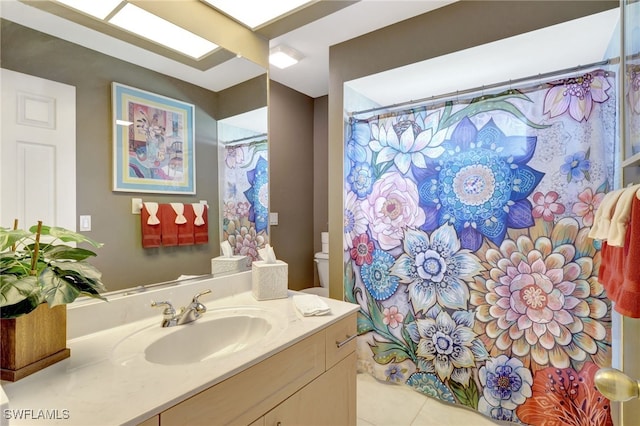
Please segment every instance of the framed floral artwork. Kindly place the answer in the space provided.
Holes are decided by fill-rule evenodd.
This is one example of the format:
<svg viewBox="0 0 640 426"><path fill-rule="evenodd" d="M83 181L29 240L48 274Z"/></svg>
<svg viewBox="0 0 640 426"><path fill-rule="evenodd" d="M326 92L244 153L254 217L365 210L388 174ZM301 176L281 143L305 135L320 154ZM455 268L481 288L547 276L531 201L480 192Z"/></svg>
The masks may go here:
<svg viewBox="0 0 640 426"><path fill-rule="evenodd" d="M194 105L113 82L112 86L113 132L113 191L188 194L195 194L195 149L194 126Z"/></svg>

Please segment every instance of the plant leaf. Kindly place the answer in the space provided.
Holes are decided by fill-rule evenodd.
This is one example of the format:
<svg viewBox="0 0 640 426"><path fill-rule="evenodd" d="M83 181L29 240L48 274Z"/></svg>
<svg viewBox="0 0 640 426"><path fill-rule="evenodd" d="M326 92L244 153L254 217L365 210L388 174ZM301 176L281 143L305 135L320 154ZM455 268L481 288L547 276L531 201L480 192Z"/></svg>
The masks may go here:
<svg viewBox="0 0 640 426"><path fill-rule="evenodd" d="M80 290L63 278L57 275L52 268L46 268L40 275L40 281L43 288L43 295L50 307L73 302L80 294Z"/></svg>
<svg viewBox="0 0 640 426"><path fill-rule="evenodd" d="M375 329L371 320L369 317L362 313L362 311L358 311L357 322L357 331L359 335L361 335L367 332L372 331Z"/></svg>
<svg viewBox="0 0 640 426"><path fill-rule="evenodd" d="M50 245L42 250L47 259L56 260L73 260L80 261L86 259L90 257L94 257L97 255L95 253L89 250L81 248L67 246L65 245Z"/></svg>
<svg viewBox="0 0 640 426"><path fill-rule="evenodd" d="M20 242L32 236L29 232L22 230L13 230L6 228L0 227L0 251L3 251Z"/></svg>
<svg viewBox="0 0 640 426"><path fill-rule="evenodd" d="M59 239L64 242L69 242L88 243L97 248L102 247L103 243L99 243L84 235L64 228L58 227L53 227L42 225L41 235L49 235L55 238ZM34 234L37 230L37 225L33 225L29 230Z"/></svg>
<svg viewBox="0 0 640 426"><path fill-rule="evenodd" d="M476 384L472 378L469 382L469 386L465 386L459 383L450 380L448 384L451 390L461 404L467 406L476 410L478 406L479 396L478 390Z"/></svg>
<svg viewBox="0 0 640 426"><path fill-rule="evenodd" d="M28 313L32 311L39 306L42 302L39 297L29 297L19 302L12 305L5 306L0 309L0 317L3 319L9 319L18 317Z"/></svg>
<svg viewBox="0 0 640 426"><path fill-rule="evenodd" d="M37 298L40 291L36 276L29 276L1 275L0 278L0 307L4 307L9 305L13 305L31 297Z"/></svg>
<svg viewBox="0 0 640 426"><path fill-rule="evenodd" d="M374 344L370 345L373 352L373 357L376 362L380 364L387 364L391 362L395 362L398 363L411 358L405 348L395 343L385 342L379 342L374 339Z"/></svg>
<svg viewBox="0 0 640 426"><path fill-rule="evenodd" d="M345 262L344 275L344 287L345 301L352 303L357 304L355 289L355 277L352 264L351 262Z"/></svg>

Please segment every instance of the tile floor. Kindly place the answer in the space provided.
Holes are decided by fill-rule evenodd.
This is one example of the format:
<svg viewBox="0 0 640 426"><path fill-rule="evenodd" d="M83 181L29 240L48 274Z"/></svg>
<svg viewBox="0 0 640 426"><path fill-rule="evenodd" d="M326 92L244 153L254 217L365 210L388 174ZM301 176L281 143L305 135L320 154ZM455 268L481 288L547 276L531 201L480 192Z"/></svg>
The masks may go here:
<svg viewBox="0 0 640 426"><path fill-rule="evenodd" d="M494 422L479 413L463 407L452 407L435 399L427 397L408 387L393 384L389 384L379 381L367 373L359 373L357 377L357 426L488 426L505 425L503 423Z"/></svg>

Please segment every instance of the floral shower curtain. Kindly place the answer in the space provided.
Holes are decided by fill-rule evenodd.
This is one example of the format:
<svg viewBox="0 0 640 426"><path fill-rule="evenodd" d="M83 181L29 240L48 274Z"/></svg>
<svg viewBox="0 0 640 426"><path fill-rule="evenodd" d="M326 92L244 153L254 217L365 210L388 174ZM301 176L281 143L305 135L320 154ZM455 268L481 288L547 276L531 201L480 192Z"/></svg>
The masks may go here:
<svg viewBox="0 0 640 426"><path fill-rule="evenodd" d="M229 241L236 255L244 255L249 257L251 261L258 260L258 249L264 248L268 240L268 180L267 139L260 139L251 142L224 146L221 178L223 218L223 241Z"/></svg>
<svg viewBox="0 0 640 426"><path fill-rule="evenodd" d="M598 243L587 237L596 209L613 182L616 101L614 74L600 69L558 80L461 101L456 100L363 119L351 119L345 147L344 278L346 300L360 304L358 350L359 368L382 380L406 384L427 395L457 405L471 407L494 419L531 424L612 424L608 401L594 388L593 375L598 368L611 365L611 305L596 276L601 258Z"/></svg>

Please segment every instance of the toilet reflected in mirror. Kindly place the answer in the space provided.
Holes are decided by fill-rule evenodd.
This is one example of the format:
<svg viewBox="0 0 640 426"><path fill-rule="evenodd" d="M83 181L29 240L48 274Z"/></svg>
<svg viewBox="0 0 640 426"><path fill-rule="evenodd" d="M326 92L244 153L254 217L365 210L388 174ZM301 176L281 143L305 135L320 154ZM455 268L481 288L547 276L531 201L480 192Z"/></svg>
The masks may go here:
<svg viewBox="0 0 640 426"><path fill-rule="evenodd" d="M302 292L307 293L314 294L325 297L329 297L329 254L323 251L315 254L315 258L314 258L317 269L320 285L319 287L312 287L301 290Z"/></svg>

